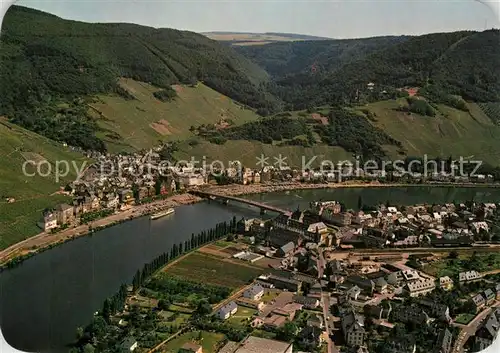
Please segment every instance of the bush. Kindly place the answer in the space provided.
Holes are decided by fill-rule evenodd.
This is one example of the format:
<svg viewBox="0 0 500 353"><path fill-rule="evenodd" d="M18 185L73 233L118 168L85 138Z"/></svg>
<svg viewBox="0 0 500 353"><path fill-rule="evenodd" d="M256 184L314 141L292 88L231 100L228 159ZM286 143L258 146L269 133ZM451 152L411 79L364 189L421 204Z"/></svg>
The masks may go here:
<svg viewBox="0 0 500 353"><path fill-rule="evenodd" d="M167 102L171 101L178 96L175 90L171 88L168 89L164 89L153 93L154 97L163 102Z"/></svg>
<svg viewBox="0 0 500 353"><path fill-rule="evenodd" d="M413 97L408 97L407 100L409 106L408 109L411 112L416 113L421 115L434 117L436 115L436 111L435 110L427 101Z"/></svg>

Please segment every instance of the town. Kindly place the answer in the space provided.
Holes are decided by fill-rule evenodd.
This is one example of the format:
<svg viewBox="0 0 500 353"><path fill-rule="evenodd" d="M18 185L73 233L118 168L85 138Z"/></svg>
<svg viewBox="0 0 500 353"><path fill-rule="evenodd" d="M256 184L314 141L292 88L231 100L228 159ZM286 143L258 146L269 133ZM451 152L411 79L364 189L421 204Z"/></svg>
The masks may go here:
<svg viewBox="0 0 500 353"><path fill-rule="evenodd" d="M248 193L259 192L258 186L274 187L288 190L304 188L318 188L330 185L351 183L400 184L451 184L490 185L496 181L492 174L456 175L452 173L453 161L432 161L439 167L426 175L419 172L409 172L378 170L365 170L339 165L338 169L313 169L301 170L285 166L265 166L259 169L242 167L238 162L233 162L226 168L214 169L213 165L199 167L188 161L180 161L172 165L166 162L171 156L170 152L171 146L167 144L145 151L127 155L119 154L104 154L97 152L87 152L87 157L95 161L84 173L58 192L72 197L72 202L60 204L53 208L45 209L38 225L44 233L58 231L133 208L134 206L157 202L158 207L147 208L148 213L165 206L161 201L175 194L184 194L189 191L231 185L241 185L240 193ZM440 220L447 211L440 208L417 222L440 224ZM413 221L413 215L410 210L407 217L398 222ZM340 213L334 217L342 223L351 221L339 219L346 214ZM367 215L364 221L375 222L376 220ZM400 218L394 213L392 217Z"/></svg>
<svg viewBox="0 0 500 353"><path fill-rule="evenodd" d="M334 352L435 352L444 353L477 352L492 344L500 328L500 269L500 256L496 250L499 205L491 203L397 206L386 205L366 206L359 199L360 211L348 210L337 201L312 202L308 209L287 212L270 219L234 219L176 246L136 274L134 283L105 305L90 326L80 332L81 345L111 348L114 343L126 351L143 352L249 353ZM105 325L104 333L95 333L96 325Z"/></svg>

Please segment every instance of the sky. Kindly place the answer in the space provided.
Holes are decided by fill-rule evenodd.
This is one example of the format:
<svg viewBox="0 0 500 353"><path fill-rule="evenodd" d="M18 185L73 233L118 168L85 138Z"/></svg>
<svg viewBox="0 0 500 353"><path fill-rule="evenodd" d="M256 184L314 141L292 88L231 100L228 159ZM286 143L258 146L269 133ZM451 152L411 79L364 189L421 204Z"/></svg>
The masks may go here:
<svg viewBox="0 0 500 353"><path fill-rule="evenodd" d="M221 31L250 32L280 32L305 34L336 38L354 38L384 35L398 35L402 34L415 35L436 32L446 32L465 29L482 30L500 27L498 17L486 6L474 0L325 0L321 1L311 0L280 1L279 0L141 0L20 0L18 4L52 13L63 18L91 22L126 22L157 27L166 27L198 32Z"/></svg>

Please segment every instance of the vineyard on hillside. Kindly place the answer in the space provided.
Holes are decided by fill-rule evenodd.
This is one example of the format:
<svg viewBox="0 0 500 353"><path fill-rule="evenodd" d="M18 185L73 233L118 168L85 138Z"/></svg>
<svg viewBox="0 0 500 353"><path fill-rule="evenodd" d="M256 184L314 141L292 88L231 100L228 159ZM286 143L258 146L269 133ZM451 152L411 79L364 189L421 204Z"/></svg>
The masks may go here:
<svg viewBox="0 0 500 353"><path fill-rule="evenodd" d="M481 109L495 124L500 125L500 103L498 102L490 102L486 103L478 103L478 105Z"/></svg>

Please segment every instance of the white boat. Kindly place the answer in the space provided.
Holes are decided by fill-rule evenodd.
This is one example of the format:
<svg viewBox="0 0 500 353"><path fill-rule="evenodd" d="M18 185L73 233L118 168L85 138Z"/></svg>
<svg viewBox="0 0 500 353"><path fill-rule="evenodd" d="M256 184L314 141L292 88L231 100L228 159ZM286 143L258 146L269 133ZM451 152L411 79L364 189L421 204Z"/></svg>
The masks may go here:
<svg viewBox="0 0 500 353"><path fill-rule="evenodd" d="M167 210L152 214L150 217L151 220L155 220L160 218L174 213L176 211L172 208L167 209Z"/></svg>

